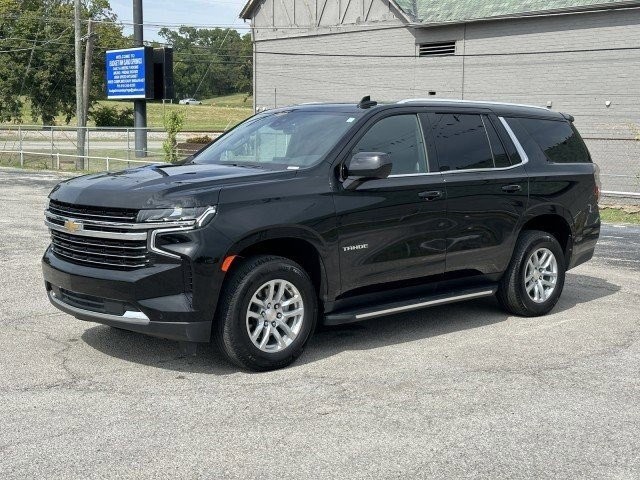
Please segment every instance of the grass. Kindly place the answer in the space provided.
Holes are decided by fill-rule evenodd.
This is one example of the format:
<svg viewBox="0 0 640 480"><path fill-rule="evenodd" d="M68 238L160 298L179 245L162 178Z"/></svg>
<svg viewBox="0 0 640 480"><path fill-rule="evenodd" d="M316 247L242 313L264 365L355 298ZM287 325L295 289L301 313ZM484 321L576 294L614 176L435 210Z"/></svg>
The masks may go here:
<svg viewBox="0 0 640 480"><path fill-rule="evenodd" d="M602 221L608 223L621 224L619 223L636 224L640 224L640 208L620 208L602 207L600 211Z"/></svg>
<svg viewBox="0 0 640 480"><path fill-rule="evenodd" d="M148 126L152 128L158 128L163 129L163 117L165 112L173 110L182 111L185 115L185 123L182 131L206 132L225 131L253 114L252 99L245 94L234 94L203 100L203 105L190 105L164 104L157 102L148 102L147 106ZM108 105L122 108L133 107L133 101L113 101L105 100L99 102L95 105ZM31 117L29 104L26 102L23 113L23 120L25 124L33 124ZM56 125L65 125L65 119L61 116L56 118ZM69 125L75 126L75 118L73 118ZM94 126L93 122L89 121L89 126Z"/></svg>

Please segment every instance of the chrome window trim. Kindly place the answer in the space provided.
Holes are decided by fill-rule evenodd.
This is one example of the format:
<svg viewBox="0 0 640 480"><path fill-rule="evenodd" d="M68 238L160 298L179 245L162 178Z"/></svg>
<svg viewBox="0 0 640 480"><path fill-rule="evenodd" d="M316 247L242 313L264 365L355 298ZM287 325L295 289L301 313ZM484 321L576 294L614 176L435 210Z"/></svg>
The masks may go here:
<svg viewBox="0 0 640 480"><path fill-rule="evenodd" d="M433 175L442 175L442 172L426 172L424 173L404 174L396 174L390 175L386 178L394 178L411 177L415 177Z"/></svg>
<svg viewBox="0 0 640 480"><path fill-rule="evenodd" d="M514 144L521 158L521 164L517 165L523 165L529 163L529 158L514 132L513 131L504 117L498 117Z"/></svg>
<svg viewBox="0 0 640 480"><path fill-rule="evenodd" d="M64 311L91 317L98 319L105 320L124 322L135 325L149 325L150 319L142 312L126 311L122 316L102 313L79 308L68 304L56 297L51 289L48 293L50 301Z"/></svg>

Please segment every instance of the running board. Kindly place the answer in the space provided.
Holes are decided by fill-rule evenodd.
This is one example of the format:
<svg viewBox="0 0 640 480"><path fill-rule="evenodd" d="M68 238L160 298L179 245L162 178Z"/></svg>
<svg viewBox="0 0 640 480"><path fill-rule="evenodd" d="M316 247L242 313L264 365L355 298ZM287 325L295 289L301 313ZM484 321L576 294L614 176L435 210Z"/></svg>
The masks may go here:
<svg viewBox="0 0 640 480"><path fill-rule="evenodd" d="M497 286L487 286L482 288L469 290L458 291L442 295L435 295L415 298L401 302L382 304L359 309L351 309L343 311L331 312L324 317L324 324L330 326L352 323L379 317L432 307L490 296L495 294L497 290Z"/></svg>

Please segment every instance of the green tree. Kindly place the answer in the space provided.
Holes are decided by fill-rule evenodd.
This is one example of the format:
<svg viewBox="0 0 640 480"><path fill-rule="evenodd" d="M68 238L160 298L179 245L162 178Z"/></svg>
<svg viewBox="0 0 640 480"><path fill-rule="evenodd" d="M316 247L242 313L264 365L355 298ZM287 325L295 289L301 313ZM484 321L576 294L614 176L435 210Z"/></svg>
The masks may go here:
<svg viewBox="0 0 640 480"><path fill-rule="evenodd" d="M182 27L177 30L161 29L158 34L174 49L174 77L176 97L181 98L196 96L202 98L237 93L250 93L252 89L252 43L250 34L243 35L232 29L199 29L191 27Z"/></svg>
<svg viewBox="0 0 640 480"><path fill-rule="evenodd" d="M53 124L57 115L63 115L67 124L75 113L73 0L0 0L0 121L23 121L23 107L25 102L29 104L33 121L41 120L45 124ZM112 22L117 20L107 0L85 1L83 16L85 20L92 19L108 23L98 23L95 28L98 38L92 62L92 100L104 97L104 51L108 48L120 48L128 42L122 34L122 27Z"/></svg>

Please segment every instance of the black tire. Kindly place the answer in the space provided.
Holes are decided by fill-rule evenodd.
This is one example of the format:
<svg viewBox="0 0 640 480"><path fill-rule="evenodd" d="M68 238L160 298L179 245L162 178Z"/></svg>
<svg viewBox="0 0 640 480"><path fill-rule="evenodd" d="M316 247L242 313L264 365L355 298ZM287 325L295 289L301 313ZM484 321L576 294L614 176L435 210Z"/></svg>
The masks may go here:
<svg viewBox="0 0 640 480"><path fill-rule="evenodd" d="M308 340L315 329L318 315L318 307L317 294L309 276L300 265L284 257L261 255L243 259L229 275L222 291L217 312L214 333L218 346L231 362L245 369L256 371L264 371L283 368L291 364L302 354ZM285 280L295 286L299 291L304 307L304 313L300 330L292 343L279 352L266 352L259 349L252 341L247 330L246 313L253 295L265 283L277 279Z"/></svg>
<svg viewBox="0 0 640 480"><path fill-rule="evenodd" d="M518 240L509 266L499 284L497 295L500 304L507 311L513 314L526 317L532 317L544 315L551 311L556 304L562 292L564 286L566 267L564 255L561 247L556 238L547 232L534 230L522 232ZM555 257L558 265L557 280L554 290L546 301L538 303L531 299L525 288L525 274L526 264L533 253L540 248L545 248L551 251Z"/></svg>

